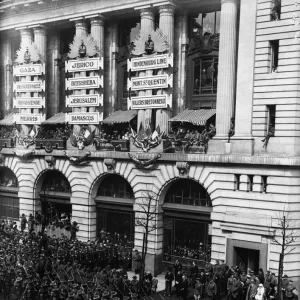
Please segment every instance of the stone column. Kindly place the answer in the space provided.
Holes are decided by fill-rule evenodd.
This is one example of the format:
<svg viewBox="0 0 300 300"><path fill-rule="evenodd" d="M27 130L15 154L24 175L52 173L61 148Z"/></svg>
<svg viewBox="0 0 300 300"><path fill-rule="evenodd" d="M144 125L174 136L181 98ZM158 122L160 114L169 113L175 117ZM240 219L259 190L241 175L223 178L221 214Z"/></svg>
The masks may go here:
<svg viewBox="0 0 300 300"><path fill-rule="evenodd" d="M96 17L91 20L91 34L93 38L97 41L97 45L100 51L100 58L103 62L104 58L104 18L99 16L100 17ZM103 114L103 105L102 107L98 106L100 107L90 107L89 110L90 112L94 112L96 111ZM103 77L104 75L103 70L101 70L99 74L99 72L91 71L90 74L92 76L98 75ZM99 135L99 126L91 125L90 124L91 130L96 130L95 133ZM99 94L99 90L90 89L90 94ZM102 96L103 94L103 86L102 88Z"/></svg>
<svg viewBox="0 0 300 300"><path fill-rule="evenodd" d="M170 5L164 5L159 8L159 27L162 31L164 34L168 36L168 42L170 47L170 51L173 52L174 38L174 6ZM169 124L169 120L171 115L171 111L166 109L158 109L156 112L156 128L159 124L161 132L166 131L164 132L168 133ZM162 70L159 72L160 74L165 73L169 75L171 74L168 71ZM162 90L161 89L160 94L166 94L166 90Z"/></svg>
<svg viewBox="0 0 300 300"><path fill-rule="evenodd" d="M112 27L111 51L111 99L110 103L111 105L111 112L113 112L117 110L117 63L119 51L118 44L118 23L114 23Z"/></svg>
<svg viewBox="0 0 300 300"><path fill-rule="evenodd" d="M46 92L47 98L47 116L50 117L61 111L61 107L65 105L61 103L60 89L61 85L60 78L60 70L58 65L60 57L60 36L58 31L52 30L49 36L49 40L47 50L46 68L47 80L47 94Z"/></svg>
<svg viewBox="0 0 300 300"><path fill-rule="evenodd" d="M37 46L39 50L43 63L46 65L46 52L47 36L47 32L45 27L39 26L40 27L36 27L33 29L34 33L34 42ZM34 107L33 112L36 114L41 113L43 109L35 108ZM47 114L46 109L47 111L47 99L44 100L46 100L46 104L44 109L44 113ZM46 85L44 93L44 97L45 97L47 89L47 82L45 82ZM34 93L34 96L37 97L42 93L37 92L39 93ZM35 75L34 80L38 80L40 76L36 76Z"/></svg>
<svg viewBox="0 0 300 300"><path fill-rule="evenodd" d="M12 111L13 106L13 102L12 98L13 92L12 88L13 84L12 61L12 47L11 40L8 36L4 35L3 38L1 45L1 66L3 66L3 70L2 89L2 98L3 100L1 104L1 109L2 113L1 116L1 120L6 115Z"/></svg>
<svg viewBox="0 0 300 300"><path fill-rule="evenodd" d="M241 0L240 8L240 23L238 53L237 82L236 97L235 134L231 139L232 149L232 153L247 154L253 154L252 121L252 111L254 82L255 52L256 22L257 2L249 0Z"/></svg>
<svg viewBox="0 0 300 300"><path fill-rule="evenodd" d="M181 21L179 49L179 53L180 57L179 61L178 70L180 71L178 74L179 78L178 97L178 98L175 109L177 114L183 111L186 107L186 82L187 62L188 40L188 16L187 11L185 8L180 16Z"/></svg>
<svg viewBox="0 0 300 300"><path fill-rule="evenodd" d="M23 44L30 45L33 41L32 29L22 29L20 30L21 40L21 44L25 43ZM21 131L26 135L29 133L30 127L29 125L21 125ZM31 76L23 76L19 79L22 81L31 81ZM29 114L31 113L31 109L30 108L28 109L20 109L20 113ZM21 94L21 97L30 97L30 92L23 92L19 94Z"/></svg>
<svg viewBox="0 0 300 300"><path fill-rule="evenodd" d="M236 68L237 25L237 0L221 0L221 13L219 57L218 72L217 108L216 117L216 138L225 140L228 138L228 134L230 127L230 119L234 116L235 94Z"/></svg>
<svg viewBox="0 0 300 300"><path fill-rule="evenodd" d="M141 18L141 31L147 33L154 31L155 27L155 22L153 10L149 8L145 8L147 9L142 9L140 14ZM138 110L137 130L139 130L140 126L141 122L145 128L145 123L146 121L151 123L152 109L149 109L145 110ZM153 70L148 70L146 71L137 72L139 77L149 76L153 75ZM138 96L141 96L152 95L152 90L142 90L138 92Z"/></svg>

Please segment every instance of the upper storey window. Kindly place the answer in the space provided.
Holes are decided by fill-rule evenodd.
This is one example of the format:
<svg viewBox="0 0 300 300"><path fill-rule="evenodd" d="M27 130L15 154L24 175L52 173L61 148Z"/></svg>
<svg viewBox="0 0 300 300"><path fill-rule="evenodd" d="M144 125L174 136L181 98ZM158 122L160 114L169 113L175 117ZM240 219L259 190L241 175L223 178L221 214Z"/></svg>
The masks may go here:
<svg viewBox="0 0 300 300"><path fill-rule="evenodd" d="M278 20L280 20L281 12L281 0L273 0L271 12L271 21Z"/></svg>
<svg viewBox="0 0 300 300"><path fill-rule="evenodd" d="M208 34L216 34L220 33L220 11L216 11L218 12L204 13L200 13L197 18L193 18L192 23L192 30L191 35L194 36L204 36Z"/></svg>

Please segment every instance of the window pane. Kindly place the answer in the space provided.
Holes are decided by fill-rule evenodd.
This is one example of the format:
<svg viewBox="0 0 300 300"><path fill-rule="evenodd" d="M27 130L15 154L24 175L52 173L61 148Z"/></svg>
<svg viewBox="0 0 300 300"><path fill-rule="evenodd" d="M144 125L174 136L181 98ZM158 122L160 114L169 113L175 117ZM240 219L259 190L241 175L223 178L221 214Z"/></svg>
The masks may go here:
<svg viewBox="0 0 300 300"><path fill-rule="evenodd" d="M214 34L215 22L215 12L211 12L213 13L202 14L203 20L203 35L207 32L213 34Z"/></svg>
<svg viewBox="0 0 300 300"><path fill-rule="evenodd" d="M200 60L196 60L194 64L194 81L193 94L199 94L200 92Z"/></svg>
<svg viewBox="0 0 300 300"><path fill-rule="evenodd" d="M201 70L201 93L211 93L212 91L213 84L214 70L214 65L212 60L208 61L202 61Z"/></svg>

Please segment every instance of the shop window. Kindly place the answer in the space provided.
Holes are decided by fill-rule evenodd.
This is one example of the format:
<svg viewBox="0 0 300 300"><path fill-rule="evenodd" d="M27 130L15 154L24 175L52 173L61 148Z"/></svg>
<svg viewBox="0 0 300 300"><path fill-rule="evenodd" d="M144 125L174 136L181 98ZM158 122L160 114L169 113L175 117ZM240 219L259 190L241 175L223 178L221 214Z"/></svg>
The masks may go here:
<svg viewBox="0 0 300 300"><path fill-rule="evenodd" d="M270 69L271 73L278 72L278 68L279 52L279 40L272 40L274 41L270 41L271 55L270 65Z"/></svg>
<svg viewBox="0 0 300 300"><path fill-rule="evenodd" d="M241 176L240 174L236 174L235 176L234 174L234 190L240 190L240 176Z"/></svg>
<svg viewBox="0 0 300 300"><path fill-rule="evenodd" d="M193 95L208 94L216 94L217 92L217 87L218 65L218 59L217 57L214 57L210 58L199 58L195 60L194 59L193 74L193 83L194 81L193 88Z"/></svg>
<svg viewBox="0 0 300 300"><path fill-rule="evenodd" d="M19 214L19 198L11 196L4 196L0 194L0 218L2 219L6 219L19 220L20 215Z"/></svg>
<svg viewBox="0 0 300 300"><path fill-rule="evenodd" d="M165 202L168 203L199 206L210 207L212 206L211 200L208 194L204 188L199 184L190 180L184 180L184 179L177 182L175 186L169 190L165 198Z"/></svg>
<svg viewBox="0 0 300 300"><path fill-rule="evenodd" d="M97 196L113 197L117 198L121 198L134 199L134 197L132 189L128 182L126 180L119 176L109 176L103 180L98 190Z"/></svg>
<svg viewBox="0 0 300 300"><path fill-rule="evenodd" d="M281 0L273 0L271 12L270 17L271 17L271 21L278 20L280 20L281 14Z"/></svg>

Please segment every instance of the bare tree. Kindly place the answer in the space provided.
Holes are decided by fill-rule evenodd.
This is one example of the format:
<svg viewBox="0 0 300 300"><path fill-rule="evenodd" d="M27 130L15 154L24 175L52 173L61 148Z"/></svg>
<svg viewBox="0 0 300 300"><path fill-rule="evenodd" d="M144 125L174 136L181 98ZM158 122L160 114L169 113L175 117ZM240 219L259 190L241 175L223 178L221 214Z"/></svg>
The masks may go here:
<svg viewBox="0 0 300 300"><path fill-rule="evenodd" d="M271 218L271 226L273 230L272 234L271 234L273 242L281 247L280 258L279 256L278 277L278 292L279 300L283 299L282 294L282 280L284 261L285 256L292 252L296 248L293 245L299 237L299 224L296 217L291 210L284 207L282 211L276 214L276 216Z"/></svg>
<svg viewBox="0 0 300 300"><path fill-rule="evenodd" d="M139 203L139 209L137 212L135 220L136 225L141 227L143 230L143 242L142 246L141 265L141 272L140 281L142 281L144 276L145 270L145 262L148 250L148 242L150 233L157 229L157 195L153 192L147 190L142 198Z"/></svg>

